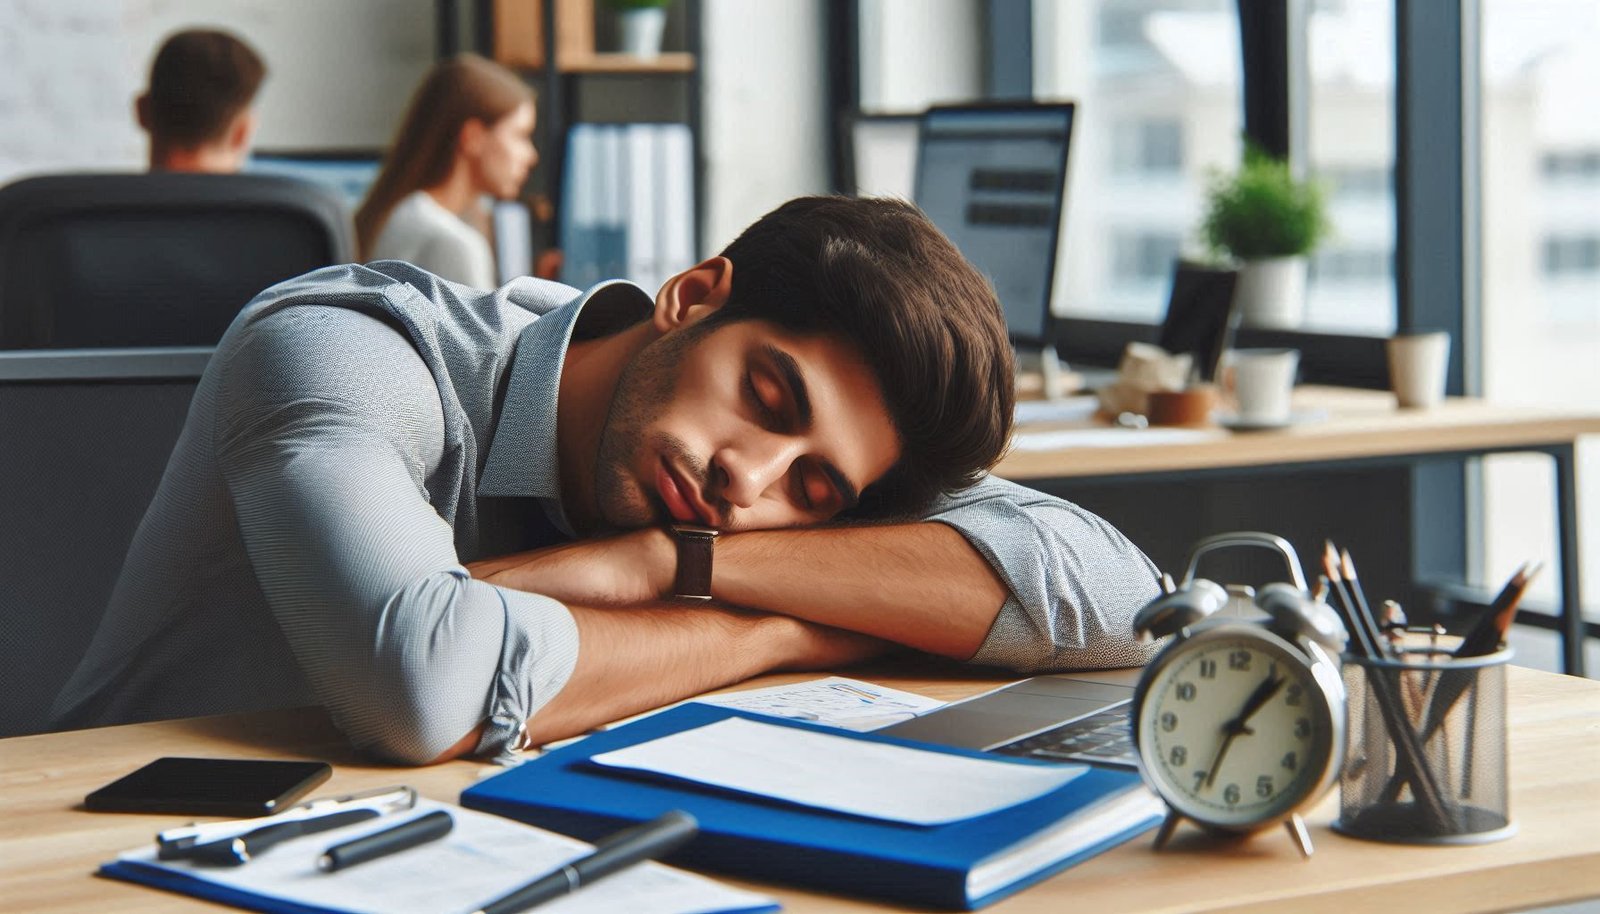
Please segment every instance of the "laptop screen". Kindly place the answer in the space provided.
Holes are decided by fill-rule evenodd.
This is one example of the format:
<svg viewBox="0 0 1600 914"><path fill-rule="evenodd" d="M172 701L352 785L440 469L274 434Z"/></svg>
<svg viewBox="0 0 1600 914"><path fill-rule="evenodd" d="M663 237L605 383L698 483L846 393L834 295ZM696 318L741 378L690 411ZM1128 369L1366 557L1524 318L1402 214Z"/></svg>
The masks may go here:
<svg viewBox="0 0 1600 914"><path fill-rule="evenodd" d="M934 107L922 118L915 186L915 202L995 286L1013 342L1039 344L1050 339L1050 302L1063 209L1067 157L1074 110L1070 103Z"/></svg>

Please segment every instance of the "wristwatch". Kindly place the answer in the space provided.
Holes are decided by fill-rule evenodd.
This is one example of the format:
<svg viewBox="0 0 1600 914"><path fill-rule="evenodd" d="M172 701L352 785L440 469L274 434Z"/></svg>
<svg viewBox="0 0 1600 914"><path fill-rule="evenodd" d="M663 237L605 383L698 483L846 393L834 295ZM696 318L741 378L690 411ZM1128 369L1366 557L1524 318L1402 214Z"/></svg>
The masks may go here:
<svg viewBox="0 0 1600 914"><path fill-rule="evenodd" d="M712 600L711 588L714 548L719 532L716 528L685 524L674 524L669 527L676 545L677 563L673 590L675 597L682 599Z"/></svg>

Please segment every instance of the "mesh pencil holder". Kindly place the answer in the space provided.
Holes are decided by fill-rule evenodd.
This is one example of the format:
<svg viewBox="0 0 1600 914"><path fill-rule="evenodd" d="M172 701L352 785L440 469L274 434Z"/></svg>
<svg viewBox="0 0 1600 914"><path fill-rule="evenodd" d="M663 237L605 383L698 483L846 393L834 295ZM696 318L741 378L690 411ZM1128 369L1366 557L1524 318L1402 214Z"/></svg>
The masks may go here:
<svg viewBox="0 0 1600 914"><path fill-rule="evenodd" d="M1457 658L1439 650L1406 650L1396 658L1343 657L1343 677L1348 695L1348 748L1340 786L1340 814L1332 829L1351 837L1401 843L1430 844L1472 844L1504 839L1516 832L1509 817L1506 710L1506 667L1512 652L1508 649L1477 657Z"/></svg>

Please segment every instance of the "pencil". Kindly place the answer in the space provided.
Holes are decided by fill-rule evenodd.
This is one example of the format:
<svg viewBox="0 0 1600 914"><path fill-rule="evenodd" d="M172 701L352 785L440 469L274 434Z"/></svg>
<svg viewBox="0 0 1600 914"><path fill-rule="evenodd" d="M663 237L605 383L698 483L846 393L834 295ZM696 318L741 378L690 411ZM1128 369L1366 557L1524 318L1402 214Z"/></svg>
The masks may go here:
<svg viewBox="0 0 1600 914"><path fill-rule="evenodd" d="M1389 641L1384 635L1374 616L1358 579L1353 561L1347 548L1338 550L1341 574L1348 583L1356 604L1352 609L1360 614L1362 624L1366 625L1369 633L1375 643L1385 655L1392 655Z"/></svg>
<svg viewBox="0 0 1600 914"><path fill-rule="evenodd" d="M1461 657L1483 656L1499 649L1515 617L1517 607L1529 584L1542 567L1542 562L1530 561L1523 564L1504 585L1487 610L1477 620L1454 651L1454 656Z"/></svg>

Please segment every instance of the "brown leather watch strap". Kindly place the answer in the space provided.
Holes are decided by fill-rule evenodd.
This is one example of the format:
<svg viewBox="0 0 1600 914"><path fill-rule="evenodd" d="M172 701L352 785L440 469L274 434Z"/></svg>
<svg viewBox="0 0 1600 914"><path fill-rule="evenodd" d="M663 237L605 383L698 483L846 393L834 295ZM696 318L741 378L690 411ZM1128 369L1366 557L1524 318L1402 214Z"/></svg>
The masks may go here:
<svg viewBox="0 0 1600 914"><path fill-rule="evenodd" d="M674 585L674 596L681 599L712 600L711 587L715 544L719 531L713 528L679 523L670 527L676 545L677 563Z"/></svg>

